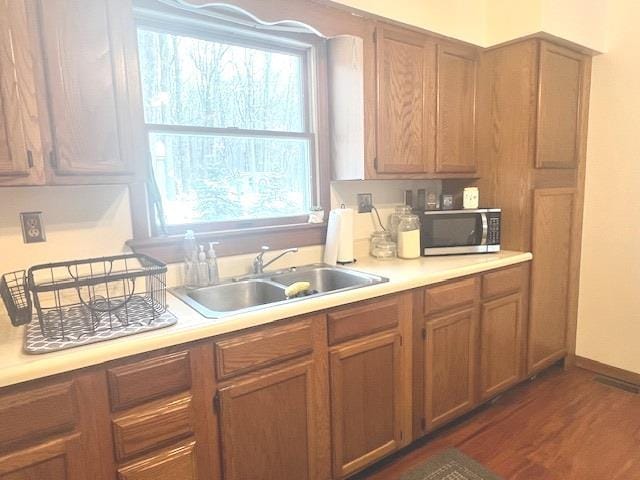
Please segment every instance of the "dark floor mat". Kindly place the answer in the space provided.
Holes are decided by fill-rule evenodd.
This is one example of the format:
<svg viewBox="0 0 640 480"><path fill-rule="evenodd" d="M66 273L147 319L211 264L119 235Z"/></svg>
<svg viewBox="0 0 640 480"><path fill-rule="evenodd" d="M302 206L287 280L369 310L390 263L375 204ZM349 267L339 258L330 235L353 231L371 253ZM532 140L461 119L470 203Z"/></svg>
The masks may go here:
<svg viewBox="0 0 640 480"><path fill-rule="evenodd" d="M485 468L474 460L457 450L452 448L445 451L429 459L420 466L408 473L402 476L399 480L503 480Z"/></svg>

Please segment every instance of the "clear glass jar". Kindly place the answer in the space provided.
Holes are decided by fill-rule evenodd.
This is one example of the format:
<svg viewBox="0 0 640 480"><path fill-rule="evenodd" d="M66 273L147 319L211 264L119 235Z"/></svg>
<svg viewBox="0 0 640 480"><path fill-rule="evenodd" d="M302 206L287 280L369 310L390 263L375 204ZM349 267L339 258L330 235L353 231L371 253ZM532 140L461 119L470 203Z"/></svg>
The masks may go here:
<svg viewBox="0 0 640 480"><path fill-rule="evenodd" d="M398 257L405 259L414 259L420 257L420 225L419 216L412 214L407 215L401 215L399 219L400 220L397 229L397 249Z"/></svg>
<svg viewBox="0 0 640 480"><path fill-rule="evenodd" d="M386 231L382 231L378 230L380 231L375 231L371 234L370 239L370 256L376 257L376 253L378 245L382 242L387 241L391 241L391 236L390 232Z"/></svg>
<svg viewBox="0 0 640 480"><path fill-rule="evenodd" d="M396 245L393 241L389 240L380 240L376 245L375 249L371 253L372 256L379 260L383 260L392 259L396 257L397 253L397 249Z"/></svg>
<svg viewBox="0 0 640 480"><path fill-rule="evenodd" d="M390 227L391 239L397 243L397 232L398 226L400 222L400 216L404 215L408 215L412 214L412 208L408 205L401 205L396 207L395 212L391 215L390 222Z"/></svg>

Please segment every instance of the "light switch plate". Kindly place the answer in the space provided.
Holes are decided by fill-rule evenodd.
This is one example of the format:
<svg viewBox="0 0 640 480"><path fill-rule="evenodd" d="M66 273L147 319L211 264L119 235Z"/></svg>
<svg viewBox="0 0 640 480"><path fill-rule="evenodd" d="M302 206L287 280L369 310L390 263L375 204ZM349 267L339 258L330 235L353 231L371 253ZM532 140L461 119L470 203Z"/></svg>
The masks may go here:
<svg viewBox="0 0 640 480"><path fill-rule="evenodd" d="M42 212L21 212L20 217L22 229L24 243L32 243L45 242L46 238L42 218Z"/></svg>

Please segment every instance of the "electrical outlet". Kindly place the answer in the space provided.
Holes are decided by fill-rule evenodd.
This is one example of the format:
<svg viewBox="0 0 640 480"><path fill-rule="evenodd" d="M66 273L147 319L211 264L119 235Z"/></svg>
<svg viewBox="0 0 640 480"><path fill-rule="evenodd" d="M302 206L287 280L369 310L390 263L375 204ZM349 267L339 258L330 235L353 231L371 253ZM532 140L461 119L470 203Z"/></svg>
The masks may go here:
<svg viewBox="0 0 640 480"><path fill-rule="evenodd" d="M42 212L21 212L20 217L24 243L32 243L45 242L46 238L42 218Z"/></svg>
<svg viewBox="0 0 640 480"><path fill-rule="evenodd" d="M358 209L358 213L368 213L372 211L373 202L371 193L361 193L357 195Z"/></svg>

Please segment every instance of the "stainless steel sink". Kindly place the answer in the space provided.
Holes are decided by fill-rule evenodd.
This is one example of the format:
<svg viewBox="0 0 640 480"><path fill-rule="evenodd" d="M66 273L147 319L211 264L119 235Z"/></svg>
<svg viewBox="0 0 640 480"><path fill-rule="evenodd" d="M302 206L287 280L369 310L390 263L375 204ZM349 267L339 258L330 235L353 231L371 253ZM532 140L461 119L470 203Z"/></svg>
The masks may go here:
<svg viewBox="0 0 640 480"><path fill-rule="evenodd" d="M302 269L287 273L283 273L271 276L272 281L288 286L297 282L309 282L311 285L311 290L316 290L320 293L332 292L338 290L361 287L374 284L379 282L380 277L375 277L371 275L345 269L326 266L319 266L309 269Z"/></svg>
<svg viewBox="0 0 640 480"><path fill-rule="evenodd" d="M171 290L176 296L207 318L219 318L289 302L300 301L310 298L386 282L386 278L341 267L334 267L323 264L314 264L281 271L271 272L238 279L213 286L189 290L181 287ZM307 282L311 284L310 291L317 291L308 297L285 298L285 288L296 282Z"/></svg>

